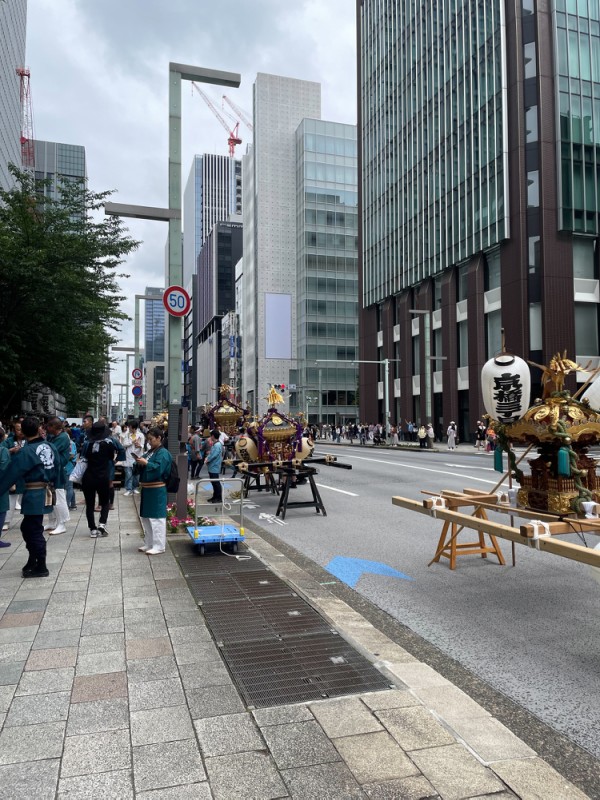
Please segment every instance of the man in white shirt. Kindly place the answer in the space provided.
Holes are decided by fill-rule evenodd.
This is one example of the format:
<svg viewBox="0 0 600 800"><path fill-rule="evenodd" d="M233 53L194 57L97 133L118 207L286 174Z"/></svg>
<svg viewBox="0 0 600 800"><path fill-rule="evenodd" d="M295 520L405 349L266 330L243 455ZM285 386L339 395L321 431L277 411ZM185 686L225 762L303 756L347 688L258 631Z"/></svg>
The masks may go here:
<svg viewBox="0 0 600 800"><path fill-rule="evenodd" d="M135 462L134 456L141 457L143 456L145 440L139 429L138 421L132 420L126 424L125 432L121 434L120 440L126 454L126 460L124 469L125 475L125 489L124 496L130 496L133 494L141 494L138 488L139 484L139 477L133 474L133 466Z"/></svg>

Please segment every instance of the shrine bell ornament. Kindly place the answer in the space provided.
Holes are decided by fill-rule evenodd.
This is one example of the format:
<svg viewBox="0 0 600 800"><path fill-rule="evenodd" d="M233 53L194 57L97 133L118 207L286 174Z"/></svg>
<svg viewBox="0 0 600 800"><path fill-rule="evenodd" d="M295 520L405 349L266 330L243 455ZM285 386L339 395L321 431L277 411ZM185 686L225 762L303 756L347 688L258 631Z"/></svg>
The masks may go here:
<svg viewBox="0 0 600 800"><path fill-rule="evenodd" d="M490 418L503 424L511 424L522 418L530 404L531 376L529 367L525 361L519 357L508 353L501 353L486 362L482 369L481 376L481 387L484 406Z"/></svg>

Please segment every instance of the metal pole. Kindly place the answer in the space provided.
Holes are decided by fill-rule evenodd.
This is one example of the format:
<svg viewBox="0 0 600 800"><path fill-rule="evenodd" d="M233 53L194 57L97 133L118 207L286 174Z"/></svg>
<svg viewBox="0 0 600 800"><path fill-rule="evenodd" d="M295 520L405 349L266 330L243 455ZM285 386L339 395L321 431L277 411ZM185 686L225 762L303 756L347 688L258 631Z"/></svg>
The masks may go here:
<svg viewBox="0 0 600 800"><path fill-rule="evenodd" d="M318 375L318 422L317 420L318 425L322 425L322 368L319 368Z"/></svg>
<svg viewBox="0 0 600 800"><path fill-rule="evenodd" d="M425 407L427 423L432 422L431 415L432 415L431 398L431 339L430 335L431 327L431 314L428 310L424 315L424 336L425 358Z"/></svg>
<svg viewBox="0 0 600 800"><path fill-rule="evenodd" d="M385 358L383 361L384 365L384 393L385 415L385 421L386 439L389 443L390 425L390 417L389 394L389 359Z"/></svg>
<svg viewBox="0 0 600 800"><path fill-rule="evenodd" d="M169 209L179 211L177 218L169 220L168 246L168 263L167 286L182 284L182 258L181 237L182 233L181 210L181 85L182 77L180 72L169 69L169 148L168 193ZM182 332L182 320L168 313L168 352L167 357L168 403L180 405L182 394L181 348Z"/></svg>

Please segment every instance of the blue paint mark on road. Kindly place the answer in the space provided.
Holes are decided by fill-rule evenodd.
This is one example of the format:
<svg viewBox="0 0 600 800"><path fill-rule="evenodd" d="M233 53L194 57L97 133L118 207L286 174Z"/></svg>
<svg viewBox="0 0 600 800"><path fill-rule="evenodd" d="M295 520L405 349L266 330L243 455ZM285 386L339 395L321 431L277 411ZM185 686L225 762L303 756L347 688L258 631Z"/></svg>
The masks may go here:
<svg viewBox="0 0 600 800"><path fill-rule="evenodd" d="M355 587L362 574L367 573L375 574L398 578L412 581L412 578L386 564L363 559L336 556L326 565L325 569L341 581L353 588Z"/></svg>

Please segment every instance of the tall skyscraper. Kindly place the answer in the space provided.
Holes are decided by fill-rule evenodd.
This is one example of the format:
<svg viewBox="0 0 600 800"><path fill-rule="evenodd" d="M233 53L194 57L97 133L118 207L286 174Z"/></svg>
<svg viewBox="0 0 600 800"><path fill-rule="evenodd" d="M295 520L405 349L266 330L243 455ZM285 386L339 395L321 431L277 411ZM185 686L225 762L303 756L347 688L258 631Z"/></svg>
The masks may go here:
<svg viewBox="0 0 600 800"><path fill-rule="evenodd" d="M358 357L358 218L356 126L305 118L296 131L297 163L297 369L291 371L290 384L297 387L290 400L292 411L304 411L310 421L333 424L356 420L357 365L353 363Z"/></svg>
<svg viewBox="0 0 600 800"><path fill-rule="evenodd" d="M49 184L45 188L45 195L58 200L60 196L58 190L61 180L66 181L78 180L83 181L87 179L85 146L75 145L38 140L34 140L35 167L35 175L38 180L48 180Z"/></svg>
<svg viewBox="0 0 600 800"><path fill-rule="evenodd" d="M21 130L20 81L15 69L25 66L25 52L27 0L4 0L0 5L0 187L7 189L12 185L13 181L8 171L8 164L13 163L20 168L21 162L20 132Z"/></svg>
<svg viewBox="0 0 600 800"><path fill-rule="evenodd" d="M249 185L244 191L244 255L242 320L243 340L243 400L261 412L266 410L265 396L270 384L287 383L290 370L296 367L296 129L304 117L320 118L320 85L312 82L259 73L253 88L254 147L244 158L244 179Z"/></svg>
<svg viewBox="0 0 600 800"><path fill-rule="evenodd" d="M359 71L359 164L363 177L361 189L361 359L390 360L391 420L432 421L439 431L452 419L458 420L461 438L470 435L482 410L479 376L482 364L500 349L503 329L507 349L541 364L563 348L580 362L599 363L598 285L600 180L600 3L559 0L550 5L534 1L478 0L459 4L445 0L407 4L396 0L357 0ZM360 385L361 414L370 421L384 421L383 403L375 385L384 379L384 364L362 365ZM534 375L534 398L539 392L539 375Z"/></svg>
<svg viewBox="0 0 600 800"><path fill-rule="evenodd" d="M155 287L146 287L145 296L156 296L157 300L145 300L144 368L145 378L145 415L149 417L163 408L165 376L165 319L166 313L162 299L164 289Z"/></svg>
<svg viewBox="0 0 600 800"><path fill-rule="evenodd" d="M225 156L211 154L195 155L184 193L184 226L183 275L184 287L188 287L197 267L197 259L201 249L215 223L242 213L242 172L241 161Z"/></svg>

